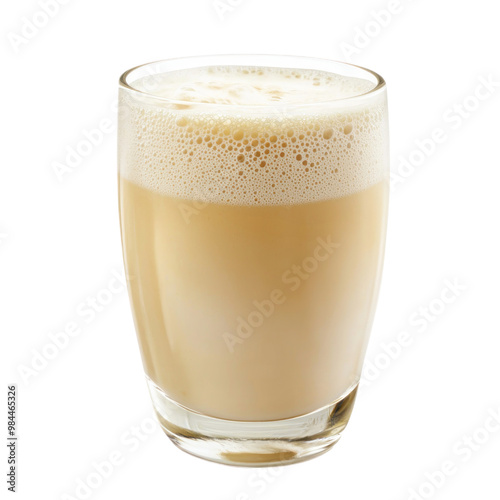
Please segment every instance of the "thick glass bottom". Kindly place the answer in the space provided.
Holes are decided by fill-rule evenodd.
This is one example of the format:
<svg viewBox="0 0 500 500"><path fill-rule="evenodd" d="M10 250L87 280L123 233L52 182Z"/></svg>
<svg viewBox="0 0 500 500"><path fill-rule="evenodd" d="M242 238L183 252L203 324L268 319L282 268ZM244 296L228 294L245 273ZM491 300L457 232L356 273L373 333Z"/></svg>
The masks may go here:
<svg viewBox="0 0 500 500"><path fill-rule="evenodd" d="M154 408L162 428L175 445L184 451L198 457L211 461L229 465L255 467L273 466L290 464L306 460L322 454L333 446L339 439L349 420L357 393L357 385L349 389L346 394L331 404L308 414L288 419L269 421L233 421L206 416L186 408L171 400L158 386L148 379L148 384Z"/></svg>

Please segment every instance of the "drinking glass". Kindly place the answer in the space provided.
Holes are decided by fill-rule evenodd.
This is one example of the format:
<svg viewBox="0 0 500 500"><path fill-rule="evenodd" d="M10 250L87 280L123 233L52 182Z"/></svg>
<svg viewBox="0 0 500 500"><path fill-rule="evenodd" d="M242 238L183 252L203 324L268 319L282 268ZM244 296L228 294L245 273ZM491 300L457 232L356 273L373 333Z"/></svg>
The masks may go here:
<svg viewBox="0 0 500 500"><path fill-rule="evenodd" d="M171 59L139 66L121 75L119 93L119 187L121 234L129 294L149 392L159 421L167 436L182 450L208 460L232 465L265 466L296 462L316 456L336 444L348 422L356 396L379 289L384 248L388 197L388 137L386 87L383 78L368 69L329 60L284 56L233 55Z"/></svg>

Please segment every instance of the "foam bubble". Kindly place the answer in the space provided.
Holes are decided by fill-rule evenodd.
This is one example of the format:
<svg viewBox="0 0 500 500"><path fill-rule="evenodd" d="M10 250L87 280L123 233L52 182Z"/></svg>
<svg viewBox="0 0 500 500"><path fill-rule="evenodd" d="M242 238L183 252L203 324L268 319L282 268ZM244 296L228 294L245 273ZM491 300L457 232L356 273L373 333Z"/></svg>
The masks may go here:
<svg viewBox="0 0 500 500"><path fill-rule="evenodd" d="M151 92L153 86L155 96L171 99L153 104L144 96L122 88L120 95L122 109L120 127L120 175L145 188L173 197L219 203L243 205L269 205L305 203L344 196L364 189L382 180L387 174L387 153L386 148L387 120L384 94L355 106L345 98L366 93L374 87L372 82L318 71L227 66L178 71L144 78L134 83L136 90Z"/></svg>

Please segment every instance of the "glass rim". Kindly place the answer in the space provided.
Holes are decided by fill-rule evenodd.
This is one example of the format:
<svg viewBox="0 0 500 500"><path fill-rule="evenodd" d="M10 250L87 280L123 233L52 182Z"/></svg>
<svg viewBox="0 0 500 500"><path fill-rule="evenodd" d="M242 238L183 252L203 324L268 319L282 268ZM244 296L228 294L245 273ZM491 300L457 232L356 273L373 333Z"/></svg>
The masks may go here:
<svg viewBox="0 0 500 500"><path fill-rule="evenodd" d="M341 105L371 98L385 91L386 83L382 76L370 69L349 63L331 59L303 56L271 54L217 54L211 55L191 56L163 59L138 65L124 72L119 79L119 87L153 100L165 103L184 106L215 107L221 109L266 109L284 107L288 109L292 108ZM368 91L341 98L316 101L312 103L305 102L295 103L239 104L217 103L208 103L175 99L158 95L153 92L136 89L133 84L138 79L148 76L153 77L157 75L184 69L192 69L210 66L258 66L294 69L313 69L367 80L375 85ZM162 67L159 71L147 72L151 67ZM348 75L341 71L335 71L335 68L347 70ZM137 75L133 82L129 81L133 75ZM289 60L290 64L282 65ZM254 63L245 64L249 60ZM294 60L298 63L290 65Z"/></svg>

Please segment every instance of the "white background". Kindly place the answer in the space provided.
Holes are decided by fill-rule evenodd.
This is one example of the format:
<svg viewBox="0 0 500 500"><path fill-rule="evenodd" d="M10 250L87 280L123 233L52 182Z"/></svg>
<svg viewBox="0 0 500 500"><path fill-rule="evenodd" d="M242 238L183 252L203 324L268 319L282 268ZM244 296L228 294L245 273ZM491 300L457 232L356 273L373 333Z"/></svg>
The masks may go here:
<svg viewBox="0 0 500 500"><path fill-rule="evenodd" d="M0 237L2 354L2 408L6 407L7 383L18 384L18 498L29 500L84 498L80 480L92 482L87 498L218 499L224 500L329 498L382 500L500 498L500 427L488 415L500 414L499 305L499 147L500 85L498 12L493 1L367 0L354 2L271 0L221 0L218 11L211 0L185 1L66 0L47 22L36 0L2 2L1 155ZM122 273L117 207L115 132L107 128L102 141L73 170L57 177L53 164L64 163L68 147L76 147L90 130L116 120L113 108L119 75L130 67L157 59L215 53L282 53L345 60L374 69L387 79L390 104L392 173L394 181L384 278L362 386L350 424L338 445L318 459L285 468L257 470L216 465L192 457L176 449L160 430L151 428L152 409L146 389L126 291L115 292L111 302L92 318L81 314L81 304L105 290L114 273ZM58 333L73 321L81 332L54 354L49 335ZM446 138L423 158L415 141L427 141L438 127ZM108 459L120 455L120 462L104 480L96 475L94 464ZM19 372L44 350L54 359L35 362L37 370L23 377ZM448 279L460 287L447 305L440 300ZM481 101L473 97L482 79L493 83L489 92L480 88ZM399 348L393 344L404 331L411 343ZM7 448L2 444L2 478L6 472ZM449 461L450 475L433 474ZM430 306L434 313L425 321L419 314ZM44 26L27 29L24 18ZM409 157L417 166L400 167ZM391 16L376 14L391 7ZM136 425L144 428L133 438Z"/></svg>

